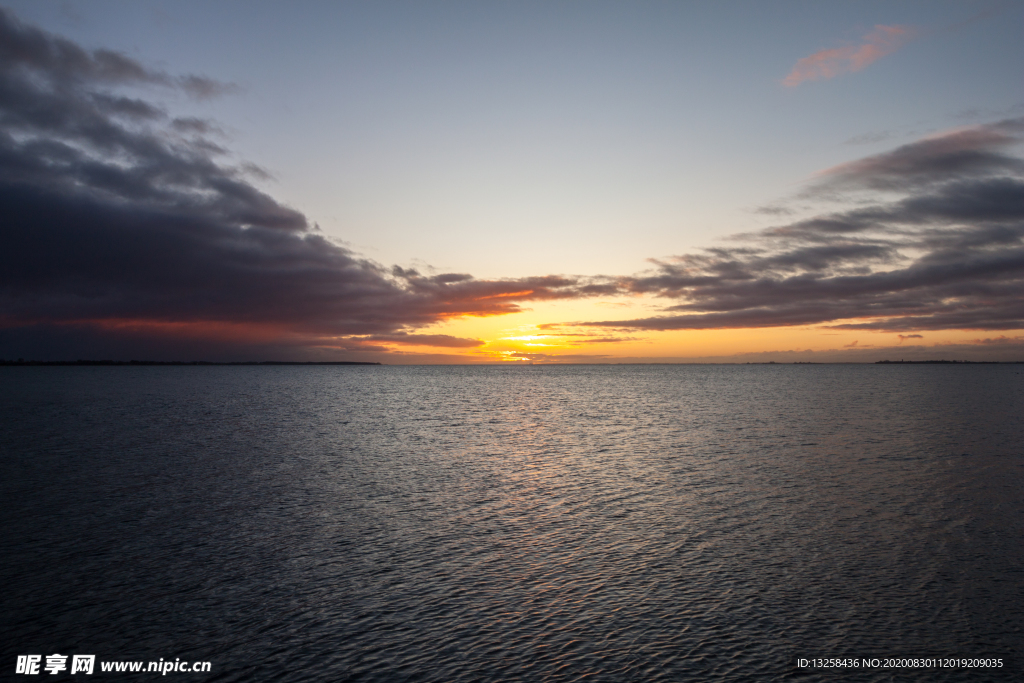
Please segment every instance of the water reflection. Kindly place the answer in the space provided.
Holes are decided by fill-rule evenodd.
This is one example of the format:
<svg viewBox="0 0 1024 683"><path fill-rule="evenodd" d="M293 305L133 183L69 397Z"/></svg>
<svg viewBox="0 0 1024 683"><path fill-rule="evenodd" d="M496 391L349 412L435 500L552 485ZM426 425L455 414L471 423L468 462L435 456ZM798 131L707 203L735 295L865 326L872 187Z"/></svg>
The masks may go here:
<svg viewBox="0 0 1024 683"><path fill-rule="evenodd" d="M16 651L94 651L111 658L135 651L213 661L217 680L332 680L736 680L790 677L794 656L1014 655L1019 654L1021 619L1021 387L1008 366L694 366L548 367L506 368L11 368L3 385L5 461L0 493L18 505L5 509L3 577L12 590L4 636ZM932 672L917 680L979 680L967 672ZM888 680L892 674L853 673L848 680Z"/></svg>

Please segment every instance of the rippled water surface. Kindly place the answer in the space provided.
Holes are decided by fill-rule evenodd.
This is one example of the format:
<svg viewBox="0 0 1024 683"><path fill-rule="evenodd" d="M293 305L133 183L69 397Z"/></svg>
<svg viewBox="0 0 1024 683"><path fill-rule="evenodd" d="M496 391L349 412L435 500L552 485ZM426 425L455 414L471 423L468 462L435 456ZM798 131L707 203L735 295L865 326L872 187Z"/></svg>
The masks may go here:
<svg viewBox="0 0 1024 683"><path fill-rule="evenodd" d="M99 660L207 660L212 674L171 673L168 680L277 681L462 681L1021 680L1024 657L1024 365L763 366L301 367L0 367L0 585L4 676L12 674L17 654L94 653ZM826 657L1004 657L1003 671L800 672L795 658ZM97 674L89 679L151 680L156 674Z"/></svg>

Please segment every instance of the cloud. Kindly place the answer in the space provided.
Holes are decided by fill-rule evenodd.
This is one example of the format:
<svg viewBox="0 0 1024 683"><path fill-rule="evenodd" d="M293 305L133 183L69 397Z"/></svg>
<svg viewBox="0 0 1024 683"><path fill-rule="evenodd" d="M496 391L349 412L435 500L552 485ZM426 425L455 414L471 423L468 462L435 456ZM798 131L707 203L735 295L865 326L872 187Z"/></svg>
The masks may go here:
<svg viewBox="0 0 1024 683"><path fill-rule="evenodd" d="M654 272L620 279L617 284L629 293L653 295L671 301L664 315L632 320L613 320L579 323L584 326L656 330L743 328L828 324L834 328L899 332L953 329L1007 330L1024 328L1024 162L1009 152L1021 143L1024 119L1015 119L937 135L827 171L818 178L806 196L868 191L873 200L768 228L761 232L736 236L731 245L657 261Z"/></svg>
<svg viewBox="0 0 1024 683"><path fill-rule="evenodd" d="M580 340L573 343L576 344L607 343L621 343L626 342L641 341L641 338L631 337L600 337L598 338L593 338Z"/></svg>
<svg viewBox="0 0 1024 683"><path fill-rule="evenodd" d="M924 335L916 334L912 334L906 335L900 334L896 336L900 339L899 344L902 344L904 340L909 339L922 339Z"/></svg>
<svg viewBox="0 0 1024 683"><path fill-rule="evenodd" d="M236 84L219 82L205 77L193 75L188 75L175 79L175 83L183 91L194 99L202 101L216 98L224 95L238 93L242 89Z"/></svg>
<svg viewBox="0 0 1024 683"><path fill-rule="evenodd" d="M392 344L449 348L475 348L485 345L484 340L454 337L449 335L435 334L431 335L421 334L396 333L384 335L372 335L364 339L372 342L384 342Z"/></svg>
<svg viewBox="0 0 1024 683"><path fill-rule="evenodd" d="M118 52L102 49L89 51L69 40L21 23L9 10L0 7L0 62L6 71L18 70L43 76L50 86L61 89L80 88L84 85L155 85L176 88L196 99L206 99L238 91L238 86L195 75L174 77L164 72L148 69L138 62Z"/></svg>
<svg viewBox="0 0 1024 683"><path fill-rule="evenodd" d="M171 127L174 131L185 134L190 133L198 135L223 134L220 128L211 121L194 117L181 117L171 120Z"/></svg>
<svg viewBox="0 0 1024 683"><path fill-rule="evenodd" d="M792 70L782 82L786 87L795 87L804 82L827 79L846 73L859 71L879 59L896 51L915 35L913 29L905 26L894 26L876 25L874 29L863 37L862 44L822 50L797 61Z"/></svg>
<svg viewBox="0 0 1024 683"><path fill-rule="evenodd" d="M905 191L960 179L969 179L977 176L1020 175L1024 169L1024 160L1008 154L1008 150L1020 144L1024 126L1024 119L1008 119L992 124L962 128L930 136L882 154L875 155L827 169L819 174L818 179L805 194L810 195L826 190L868 189L874 191Z"/></svg>
<svg viewBox="0 0 1024 683"><path fill-rule="evenodd" d="M443 335L415 335L412 331L450 318L515 313L523 302L592 296L608 289L605 283L555 275L482 281L465 274L423 275L413 269L389 268L360 257L326 238L298 211L280 203L250 183L249 177L261 177L258 166L227 166L217 161L225 151L206 136L220 133L214 123L196 118L174 118L134 90L154 85L205 98L231 89L199 76L177 77L151 70L122 54L104 50L88 51L71 42L18 22L9 12L0 10L0 285L0 356L75 358L84 356L175 358L305 357L382 351L396 344L472 349L482 342Z"/></svg>
<svg viewBox="0 0 1024 683"><path fill-rule="evenodd" d="M1012 345L1020 346L1024 345L1024 337L1020 336L1008 337L1001 335L995 338L973 339L972 343L980 345L1001 345L999 346Z"/></svg>

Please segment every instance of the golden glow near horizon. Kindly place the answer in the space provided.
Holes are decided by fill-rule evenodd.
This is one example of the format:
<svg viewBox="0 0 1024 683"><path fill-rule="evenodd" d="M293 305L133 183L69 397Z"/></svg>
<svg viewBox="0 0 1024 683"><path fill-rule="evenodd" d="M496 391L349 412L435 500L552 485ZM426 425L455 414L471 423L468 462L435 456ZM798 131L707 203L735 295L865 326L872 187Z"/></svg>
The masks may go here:
<svg viewBox="0 0 1024 683"><path fill-rule="evenodd" d="M536 362L713 362L717 359L757 360L760 355L787 354L786 358L814 360L826 353L829 360L849 355L851 360L864 361L850 353L877 350L881 358L898 358L901 348L908 353L934 348L936 357L940 356L943 345L957 344L984 345L1013 340L1013 332L1002 335L973 331L950 330L901 335L891 332L838 329L823 325L743 329L681 330L657 331L572 325L575 321L629 319L656 316L661 305L641 296L627 299L539 302L519 313L499 316L453 319L435 326L418 330L418 334L440 334L482 340L484 345L465 349L435 349L455 362L523 363ZM417 351L406 346L402 351L412 357Z"/></svg>

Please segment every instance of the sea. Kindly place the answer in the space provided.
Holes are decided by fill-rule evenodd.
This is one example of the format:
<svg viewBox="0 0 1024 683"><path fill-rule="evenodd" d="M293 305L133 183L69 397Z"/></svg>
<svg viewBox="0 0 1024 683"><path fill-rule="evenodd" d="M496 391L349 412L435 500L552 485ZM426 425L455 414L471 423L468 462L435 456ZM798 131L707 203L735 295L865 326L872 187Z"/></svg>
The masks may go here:
<svg viewBox="0 0 1024 683"><path fill-rule="evenodd" d="M233 681L1024 681L1024 364L774 365L0 367L0 668L2 680Z"/></svg>

